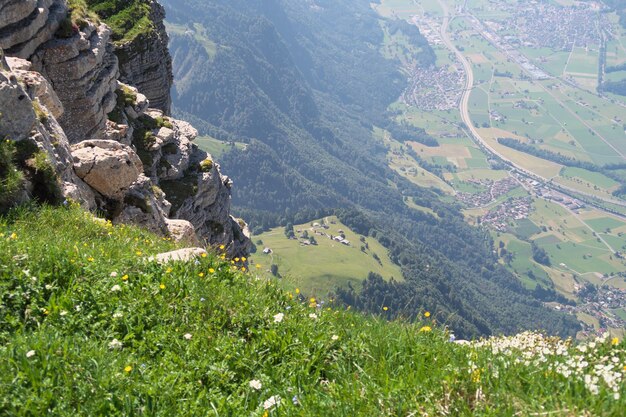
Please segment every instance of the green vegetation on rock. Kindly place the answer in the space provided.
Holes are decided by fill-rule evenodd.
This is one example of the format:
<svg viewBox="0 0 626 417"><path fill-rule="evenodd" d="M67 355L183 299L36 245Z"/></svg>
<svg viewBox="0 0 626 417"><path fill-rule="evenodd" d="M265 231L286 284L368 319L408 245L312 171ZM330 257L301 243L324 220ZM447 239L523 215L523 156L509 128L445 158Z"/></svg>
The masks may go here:
<svg viewBox="0 0 626 417"><path fill-rule="evenodd" d="M146 0L74 0L82 3L86 2L90 10L96 13L110 26L113 31L113 40L117 43L122 44L133 41L138 35L150 33L154 30L154 26L150 19L150 1Z"/></svg>

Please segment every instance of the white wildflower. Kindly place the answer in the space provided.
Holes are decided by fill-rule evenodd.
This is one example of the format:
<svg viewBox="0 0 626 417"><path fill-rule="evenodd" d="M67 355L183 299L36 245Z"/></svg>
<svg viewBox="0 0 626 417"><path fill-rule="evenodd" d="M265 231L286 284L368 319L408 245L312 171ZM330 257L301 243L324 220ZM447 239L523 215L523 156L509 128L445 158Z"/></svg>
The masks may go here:
<svg viewBox="0 0 626 417"><path fill-rule="evenodd" d="M62 310L59 314L60 316L64 316L68 314L69 313L65 310Z"/></svg>
<svg viewBox="0 0 626 417"><path fill-rule="evenodd" d="M183 337L185 338L183 339L190 340L192 339L192 334L188 333L186 333Z"/></svg>
<svg viewBox="0 0 626 417"><path fill-rule="evenodd" d="M115 318L121 318L123 315L124 314L120 312L117 312L113 313L112 317Z"/></svg>
<svg viewBox="0 0 626 417"><path fill-rule="evenodd" d="M284 314L283 313L279 313L273 316L274 320L275 323L279 323L282 322L283 318L284 318Z"/></svg>
<svg viewBox="0 0 626 417"><path fill-rule="evenodd" d="M26 357L29 358L33 357L36 353L35 350L31 350L26 353Z"/></svg>
<svg viewBox="0 0 626 417"><path fill-rule="evenodd" d="M268 410L274 407L278 407L280 404L281 400L280 396L276 395L271 397L265 401L264 401L263 405L264 409Z"/></svg>
<svg viewBox="0 0 626 417"><path fill-rule="evenodd" d="M112 349L120 349L123 347L123 343L117 340L118 339L113 339L109 344L109 348Z"/></svg>
<svg viewBox="0 0 626 417"><path fill-rule="evenodd" d="M113 286L110 291L113 292L117 292L122 290L121 286L116 284L116 285Z"/></svg>
<svg viewBox="0 0 626 417"><path fill-rule="evenodd" d="M336 341L340 338L339 337L338 335L333 335L331 338L331 340Z"/></svg>
<svg viewBox="0 0 626 417"><path fill-rule="evenodd" d="M262 388L262 384L260 380L252 380L249 382L249 386L253 389L255 390L259 390Z"/></svg>
<svg viewBox="0 0 626 417"><path fill-rule="evenodd" d="M114 271L115 272L111 272L110 275L110 277L117 277L118 275L118 273Z"/></svg>
<svg viewBox="0 0 626 417"><path fill-rule="evenodd" d="M317 314L314 313L310 313L309 316L309 318L314 319L314 320L318 318Z"/></svg>

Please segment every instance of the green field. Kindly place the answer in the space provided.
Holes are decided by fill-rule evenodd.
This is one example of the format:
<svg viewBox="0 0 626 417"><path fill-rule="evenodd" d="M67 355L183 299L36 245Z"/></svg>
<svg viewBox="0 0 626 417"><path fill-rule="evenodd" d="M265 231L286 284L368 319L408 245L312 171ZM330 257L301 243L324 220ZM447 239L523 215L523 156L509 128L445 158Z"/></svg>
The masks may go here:
<svg viewBox="0 0 626 417"><path fill-rule="evenodd" d="M551 287L551 281L549 276L544 270L542 266L532 260L532 256L531 245L511 234L504 233L495 235L494 240L497 248L499 246L499 242L503 242L505 250L512 254L512 258L510 262L506 264L518 277L525 287L532 290L536 285L540 284L545 287Z"/></svg>
<svg viewBox="0 0 626 417"><path fill-rule="evenodd" d="M164 23L168 33L179 35L191 34L197 42L201 44L205 50L209 58L213 58L217 52L218 47L216 43L210 39L206 30L200 23L193 23L193 26L185 25L180 25L165 21Z"/></svg>
<svg viewBox="0 0 626 417"><path fill-rule="evenodd" d="M245 150L247 145L243 143L235 142L224 142L209 136L199 136L193 142L198 145L199 148L210 154L214 157L218 158L224 153L233 149Z"/></svg>
<svg viewBox="0 0 626 417"><path fill-rule="evenodd" d="M336 217L332 216L324 219L315 220L308 223L294 226L295 236L299 236L305 231L316 238L318 245L303 246L300 239L287 239L282 228L276 228L252 238L257 247L257 252L254 256L255 261L260 263L267 270L271 264L277 265L279 274L294 285L309 294L323 297L338 286L344 286L349 283L358 288L369 272L375 272L387 279L394 278L397 282L403 279L400 268L391 262L384 247L373 238L367 237L363 243L360 236L339 222ZM337 237L341 229L350 243L349 247L322 235L315 234L315 230ZM262 254L263 248L269 248L274 252L270 254ZM328 229L311 226L315 223L328 226ZM368 248L364 252L360 249L367 244ZM376 261L374 254L378 256L381 262Z"/></svg>

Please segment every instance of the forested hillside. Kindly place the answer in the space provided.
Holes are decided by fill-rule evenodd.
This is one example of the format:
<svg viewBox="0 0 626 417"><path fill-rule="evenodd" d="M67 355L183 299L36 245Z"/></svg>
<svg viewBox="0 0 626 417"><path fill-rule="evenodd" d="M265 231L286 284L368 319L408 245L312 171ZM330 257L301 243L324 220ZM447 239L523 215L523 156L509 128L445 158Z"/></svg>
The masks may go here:
<svg viewBox="0 0 626 417"><path fill-rule="evenodd" d="M162 1L167 8L175 73L174 113L192 121L206 133L222 140L235 140L248 143L245 151L234 150L222 156L220 164L234 178L233 204L256 232L279 224L304 222L335 211L352 230L375 237L389 249L391 259L402 267L406 283L386 283L371 275L362 292L344 288L338 293L345 302L366 310L379 312L382 304L393 306L391 315L414 317L420 309L429 309L463 336L517 331L539 326L553 333L572 335L577 329L576 319L543 307L514 277L498 264L489 234L466 225L456 206L441 203L436 192L415 186L389 169L385 160L386 151L372 135L373 126L389 127L388 105L399 96L406 82L396 61L385 59L379 50L384 37L380 17L373 12L368 1L340 0L295 1L277 0L176 0ZM435 211L438 217L410 209L404 202L410 196L415 203ZM433 51L424 46L416 61L430 62ZM432 147L437 143L423 138Z"/></svg>

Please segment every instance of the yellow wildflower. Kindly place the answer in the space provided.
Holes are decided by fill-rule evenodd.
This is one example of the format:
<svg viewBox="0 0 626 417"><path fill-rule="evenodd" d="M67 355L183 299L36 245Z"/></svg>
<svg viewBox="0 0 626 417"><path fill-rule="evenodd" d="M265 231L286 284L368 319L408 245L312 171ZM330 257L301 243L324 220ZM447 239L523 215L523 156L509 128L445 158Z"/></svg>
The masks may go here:
<svg viewBox="0 0 626 417"><path fill-rule="evenodd" d="M310 303L316 303L316 299L313 297L311 298L310 299Z"/></svg>
<svg viewBox="0 0 626 417"><path fill-rule="evenodd" d="M141 256L142 254L142 252L140 251L136 251L136 256Z"/></svg>
<svg viewBox="0 0 626 417"><path fill-rule="evenodd" d="M429 332L433 329L429 326L424 326L418 331L423 332Z"/></svg>
<svg viewBox="0 0 626 417"><path fill-rule="evenodd" d="M201 256L202 258L206 258L207 256L207 254L206 253L202 253Z"/></svg>
<svg viewBox="0 0 626 417"><path fill-rule="evenodd" d="M255 266L257 269L261 268L261 265L257 263Z"/></svg>
<svg viewBox="0 0 626 417"><path fill-rule="evenodd" d="M220 245L219 248L220 250L224 250L225 249L225 245Z"/></svg>
<svg viewBox="0 0 626 417"><path fill-rule="evenodd" d="M131 372L133 368L131 367L133 366L127 365L124 369L125 372L127 373Z"/></svg>
<svg viewBox="0 0 626 417"><path fill-rule="evenodd" d="M172 268L168 267L166 270L167 275L168 274L172 272Z"/></svg>
<svg viewBox="0 0 626 417"><path fill-rule="evenodd" d="M10 239L14 240L17 239L17 235L14 231L10 236Z"/></svg>
<svg viewBox="0 0 626 417"><path fill-rule="evenodd" d="M165 284L161 283L159 287L161 289L165 289Z"/></svg>
<svg viewBox="0 0 626 417"><path fill-rule="evenodd" d="M129 278L129 277L126 273L122 278L123 281L127 281Z"/></svg>
<svg viewBox="0 0 626 417"><path fill-rule="evenodd" d="M198 276L202 278L203 276L204 278L204 274L205 273L202 272L198 273Z"/></svg>
<svg viewBox="0 0 626 417"><path fill-rule="evenodd" d="M300 294L300 290L297 288L296 287L295 292L296 294Z"/></svg>
<svg viewBox="0 0 626 417"><path fill-rule="evenodd" d="M242 257L241 260L243 262L244 262L248 259L246 257Z"/></svg>
<svg viewBox="0 0 626 417"><path fill-rule="evenodd" d="M243 267L242 265L241 270L245 272L246 271L246 267L244 265Z"/></svg>
<svg viewBox="0 0 626 417"><path fill-rule="evenodd" d="M611 340L611 344L614 345L614 346L619 344L619 339L616 337L615 337Z"/></svg>
<svg viewBox="0 0 626 417"><path fill-rule="evenodd" d="M223 254L219 257L223 260L225 259L225 255Z"/></svg>
<svg viewBox="0 0 626 417"><path fill-rule="evenodd" d="M241 260L239 259L241 258L238 257L234 258L235 263L236 262L239 262Z"/></svg>
<svg viewBox="0 0 626 417"><path fill-rule="evenodd" d="M424 315L426 318L430 317L431 313L427 311L424 313Z"/></svg>
<svg viewBox="0 0 626 417"><path fill-rule="evenodd" d="M388 307L386 306L384 306L383 309L384 311L388 311Z"/></svg>
<svg viewBox="0 0 626 417"><path fill-rule="evenodd" d="M481 370L477 369L473 371L471 375L472 382L474 382L476 383L480 381L480 371Z"/></svg>
<svg viewBox="0 0 626 417"><path fill-rule="evenodd" d="M93 262L94 260L94 258L93 257L89 257L87 260L90 262Z"/></svg>
<svg viewBox="0 0 626 417"><path fill-rule="evenodd" d="M209 274L210 272L211 274L215 273L215 270L213 268L209 268L208 272L209 270Z"/></svg>

